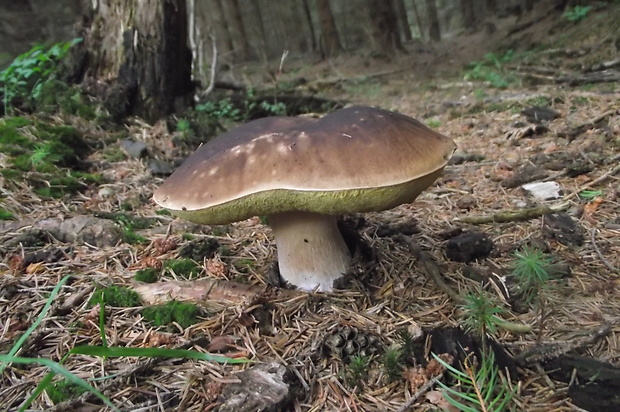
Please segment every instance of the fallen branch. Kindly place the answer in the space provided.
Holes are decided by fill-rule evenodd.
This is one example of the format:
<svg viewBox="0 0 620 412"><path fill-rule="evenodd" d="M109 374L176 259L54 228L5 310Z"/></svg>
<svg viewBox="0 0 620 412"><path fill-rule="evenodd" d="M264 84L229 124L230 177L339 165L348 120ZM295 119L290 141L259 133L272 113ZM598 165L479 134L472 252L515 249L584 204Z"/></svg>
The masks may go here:
<svg viewBox="0 0 620 412"><path fill-rule="evenodd" d="M407 400L396 412L404 412L410 408L421 396L432 388L437 382L441 380L444 374L440 372L440 374L433 378L429 380L423 385L420 388L417 392L412 395L410 399Z"/></svg>
<svg viewBox="0 0 620 412"><path fill-rule="evenodd" d="M559 357L571 351L590 345L602 337L606 336L611 330L610 325L604 324L584 337L577 339L538 345L520 354L515 358L518 364L526 366L538 362L548 361Z"/></svg>
<svg viewBox="0 0 620 412"><path fill-rule="evenodd" d="M427 274L443 292L447 294L455 303L460 304L465 302L462 296L445 282L438 266L434 261L429 253L424 251L417 245L413 241L410 237L401 234L394 236L396 240L406 245L411 253L422 265Z"/></svg>
<svg viewBox="0 0 620 412"><path fill-rule="evenodd" d="M465 303L465 298L444 281L439 267L435 262L430 254L424 251L417 245L413 241L410 237L401 234L395 236L394 239L406 245L411 253L422 265L426 273L444 293L445 293L457 304L461 304ZM528 333L532 328L528 325L512 322L497 318L497 324L502 328L509 331L519 333Z"/></svg>
<svg viewBox="0 0 620 412"><path fill-rule="evenodd" d="M596 242L595 236L596 232L596 228L592 228L590 232L592 246L602 262L609 270L613 272L617 272L617 270L606 258L601 251Z"/></svg>
<svg viewBox="0 0 620 412"><path fill-rule="evenodd" d="M476 224L497 223L501 223L528 220L548 214L560 212L568 209L570 205L568 202L548 206L544 205L531 208L517 210L503 211L491 215L477 216L467 216L456 219L464 223Z"/></svg>
<svg viewBox="0 0 620 412"><path fill-rule="evenodd" d="M144 302L148 304L161 304L173 300L188 301L199 303L208 301L225 302L244 305L252 302L265 292L266 288L262 286L251 285L228 281L223 281L211 279L206 280L188 281L173 281L134 285L133 288L141 297Z"/></svg>
<svg viewBox="0 0 620 412"><path fill-rule="evenodd" d="M606 180L610 177L620 172L620 163L613 168L596 179L582 186L578 189L567 195L563 199L564 201L568 200L577 195L581 192L593 186Z"/></svg>

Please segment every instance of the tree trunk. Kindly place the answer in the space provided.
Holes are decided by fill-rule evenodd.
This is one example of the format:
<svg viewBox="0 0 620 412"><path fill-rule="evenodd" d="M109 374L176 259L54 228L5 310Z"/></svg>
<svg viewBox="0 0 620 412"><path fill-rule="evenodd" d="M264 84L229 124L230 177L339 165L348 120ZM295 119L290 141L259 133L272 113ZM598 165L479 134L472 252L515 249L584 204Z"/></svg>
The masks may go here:
<svg viewBox="0 0 620 412"><path fill-rule="evenodd" d="M460 0L460 6L462 18L463 26L467 31L475 31L477 22L476 18L476 14L474 8L474 0Z"/></svg>
<svg viewBox="0 0 620 412"><path fill-rule="evenodd" d="M415 16L418 29L420 36L420 37L423 41L425 37L424 33L424 29L418 9L416 4L416 0L411 0L411 6L413 10Z"/></svg>
<svg viewBox="0 0 620 412"><path fill-rule="evenodd" d="M306 53L311 49L311 43L309 34L305 31L302 12L300 5L297 1L288 2L286 13L287 11L288 18L283 19L284 27L287 33L289 33L288 46L292 51Z"/></svg>
<svg viewBox="0 0 620 412"><path fill-rule="evenodd" d="M266 31L265 30L263 14L258 0L253 0L250 2L251 6L251 11L253 16L256 23L256 32L258 39L257 46L260 46L260 50L255 46L257 50L257 54L260 54L261 58L265 61L268 59ZM253 32L249 35L253 37Z"/></svg>
<svg viewBox="0 0 620 412"><path fill-rule="evenodd" d="M535 0L525 0L524 3L524 8L526 12L528 12L532 11L534 6Z"/></svg>
<svg viewBox="0 0 620 412"><path fill-rule="evenodd" d="M408 18L408 15L404 1L405 0L393 0L393 6L396 13L398 22L399 24L399 28L405 41L411 41L412 37L410 25Z"/></svg>
<svg viewBox="0 0 620 412"><path fill-rule="evenodd" d="M151 123L173 112L177 103L190 103L193 90L191 79L191 53L187 45L188 36L186 0L97 0L92 2L94 19L84 25L82 50L86 55L82 83L94 93L102 96L111 115L118 121L128 115L138 115Z"/></svg>
<svg viewBox="0 0 620 412"><path fill-rule="evenodd" d="M329 0L316 0L320 23L322 42L324 49L323 57L329 57L335 53L342 51L342 48L330 5L329 4Z"/></svg>
<svg viewBox="0 0 620 412"><path fill-rule="evenodd" d="M429 23L429 36L432 41L437 42L441 40L441 34L438 14L436 5L434 0L426 0L427 12Z"/></svg>
<svg viewBox="0 0 620 412"><path fill-rule="evenodd" d="M373 49L377 52L385 52L392 54L397 50L402 50L402 45L398 31L397 17L390 1L382 0L369 0L370 19L373 27L372 36L375 43Z"/></svg>
<svg viewBox="0 0 620 412"><path fill-rule="evenodd" d="M310 8L307 0L300 0L302 4L303 9L303 13L305 17L306 23L309 29L311 40L311 47L313 52L317 51L317 41L316 34L314 26L312 19Z"/></svg>
<svg viewBox="0 0 620 412"><path fill-rule="evenodd" d="M222 5L227 24L231 37L232 43L234 47L234 55L237 61L247 61L250 56L250 48L241 15L238 0L222 0Z"/></svg>
<svg viewBox="0 0 620 412"><path fill-rule="evenodd" d="M488 14L495 14L497 10L497 1L495 0L486 0L486 9Z"/></svg>
<svg viewBox="0 0 620 412"><path fill-rule="evenodd" d="M215 37L219 56L225 56L231 53L233 49L233 45L229 31L226 22L221 4L221 0L207 0L209 11L210 9L211 23L213 27L212 33ZM200 7L201 0L198 0L197 8Z"/></svg>

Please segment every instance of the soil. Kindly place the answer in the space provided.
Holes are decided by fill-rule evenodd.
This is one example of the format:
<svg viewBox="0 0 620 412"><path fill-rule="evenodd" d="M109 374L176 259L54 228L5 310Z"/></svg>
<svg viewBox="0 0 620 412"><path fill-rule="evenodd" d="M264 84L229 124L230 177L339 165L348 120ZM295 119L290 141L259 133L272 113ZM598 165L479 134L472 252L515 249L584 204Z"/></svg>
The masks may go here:
<svg viewBox="0 0 620 412"><path fill-rule="evenodd" d="M619 401L596 385L597 369L616 380L620 363L620 139L620 91L617 80L570 86L572 80L617 57L619 4L602 6L580 23L571 24L541 1L535 14L494 21L495 34L473 33L436 45L408 44L409 52L386 60L361 53L316 63L291 59L276 83L265 84L265 67L245 67L227 77L266 89L295 83L297 92L350 103L378 106L415 117L457 141L459 150L436 183L413 203L384 212L348 217L341 223L358 257L343 289L330 293L304 293L276 286L272 268L277 255L269 227L256 218L225 226L199 226L165 216L149 198L165 178L148 171L151 160L176 161L175 133L163 121L152 126L136 118L127 123L129 138L146 146L134 159L104 160L105 148L98 147L86 160L109 180L54 201L37 195L29 186L1 180L3 207L16 217L0 227L0 348L5 354L35 320L56 284L66 275L72 275L52 304L51 310L22 346L18 356L60 360L73 346L102 344L98 309L88 304L95 286L124 285L139 291L147 305L175 298L200 303L200 322L186 328L178 324L156 327L143 319L140 308L106 307L104 331L109 346L182 348L207 351L211 342L230 342L218 350L233 358L246 357L269 368L273 376L254 369L262 384L275 383L272 408L284 410L429 411L445 406L430 387L415 400L414 392L442 374L429 372L430 347L463 361L466 347L477 348L481 343L463 331L462 296L482 288L495 297L505 320L523 327L519 330L499 328L494 337L514 387L516 410L535 411L620 410ZM254 364L228 365L196 359L71 356L64 361L65 368L90 381L121 410L215 410L222 404L232 411L230 396L243 394L243 384ZM512 269L516 252L526 247L540 250L564 271L548 282L543 310L520 299ZM15 410L49 372L44 366L13 364L0 377L0 410ZM505 88L493 88L490 79L464 79L463 64L482 60L489 49L502 56L508 48L530 52L502 64L501 76L516 78ZM415 340L415 351L400 379L388 378L382 353L403 342L403 330ZM34 410L106 410L93 395L85 394L55 405L45 393L33 401ZM200 279L189 281L165 268L164 262L182 255L194 259L201 269ZM557 182L561 193L554 199L535 199L520 186L530 180ZM132 277L143 268L162 270L159 283L138 285ZM103 139L107 131L76 118L57 119ZM358 377L354 361L361 348L369 360ZM132 217L148 219L143 226L116 216L121 209ZM514 26L536 20L540 13L549 13L546 18L513 33ZM128 227L145 241L129 242Z"/></svg>

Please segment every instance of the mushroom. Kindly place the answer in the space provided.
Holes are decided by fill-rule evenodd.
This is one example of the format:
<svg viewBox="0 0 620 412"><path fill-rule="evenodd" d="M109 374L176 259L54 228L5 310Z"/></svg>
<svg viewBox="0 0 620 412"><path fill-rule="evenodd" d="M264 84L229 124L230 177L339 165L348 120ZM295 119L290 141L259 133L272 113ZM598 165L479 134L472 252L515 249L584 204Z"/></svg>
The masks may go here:
<svg viewBox="0 0 620 412"><path fill-rule="evenodd" d="M285 281L303 290L331 291L335 282L346 273L351 263L351 255L337 227L337 216L348 213L380 211L411 202L439 176L455 149L454 141L428 128L418 121L402 114L374 108L357 106L338 110L319 119L296 117L272 117L255 120L227 132L199 147L154 193L155 202L177 216L200 224L226 224L265 214L276 242L280 274Z"/></svg>

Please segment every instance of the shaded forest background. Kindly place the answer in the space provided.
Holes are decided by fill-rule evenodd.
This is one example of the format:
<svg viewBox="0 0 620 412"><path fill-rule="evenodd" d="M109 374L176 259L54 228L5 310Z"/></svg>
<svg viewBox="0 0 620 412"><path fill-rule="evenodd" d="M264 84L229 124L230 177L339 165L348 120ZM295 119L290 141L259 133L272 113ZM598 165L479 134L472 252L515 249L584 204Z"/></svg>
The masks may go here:
<svg viewBox="0 0 620 412"><path fill-rule="evenodd" d="M194 78L202 84L208 83L213 57L213 39L216 45L218 71L226 71L249 62L267 62L279 59L285 49L289 51L289 58L308 56L323 59L342 53L364 53L376 58L387 58L395 52L404 51L414 52L421 46L455 38L464 33L482 32L491 37L501 26L517 24L525 13L539 13L543 17L550 7L560 10L587 2L571 0L508 0L504 1L490 0L291 0L275 2L267 0L188 0L176 2L166 2L186 9L188 14L188 43L192 50ZM54 43L76 37L84 19L95 19L101 10L128 7L132 2L110 1L61 0L52 2L40 0L24 1L4 1L0 4L0 68L5 66L17 55L27 50L35 43ZM126 25L131 26L130 17L126 16Z"/></svg>

